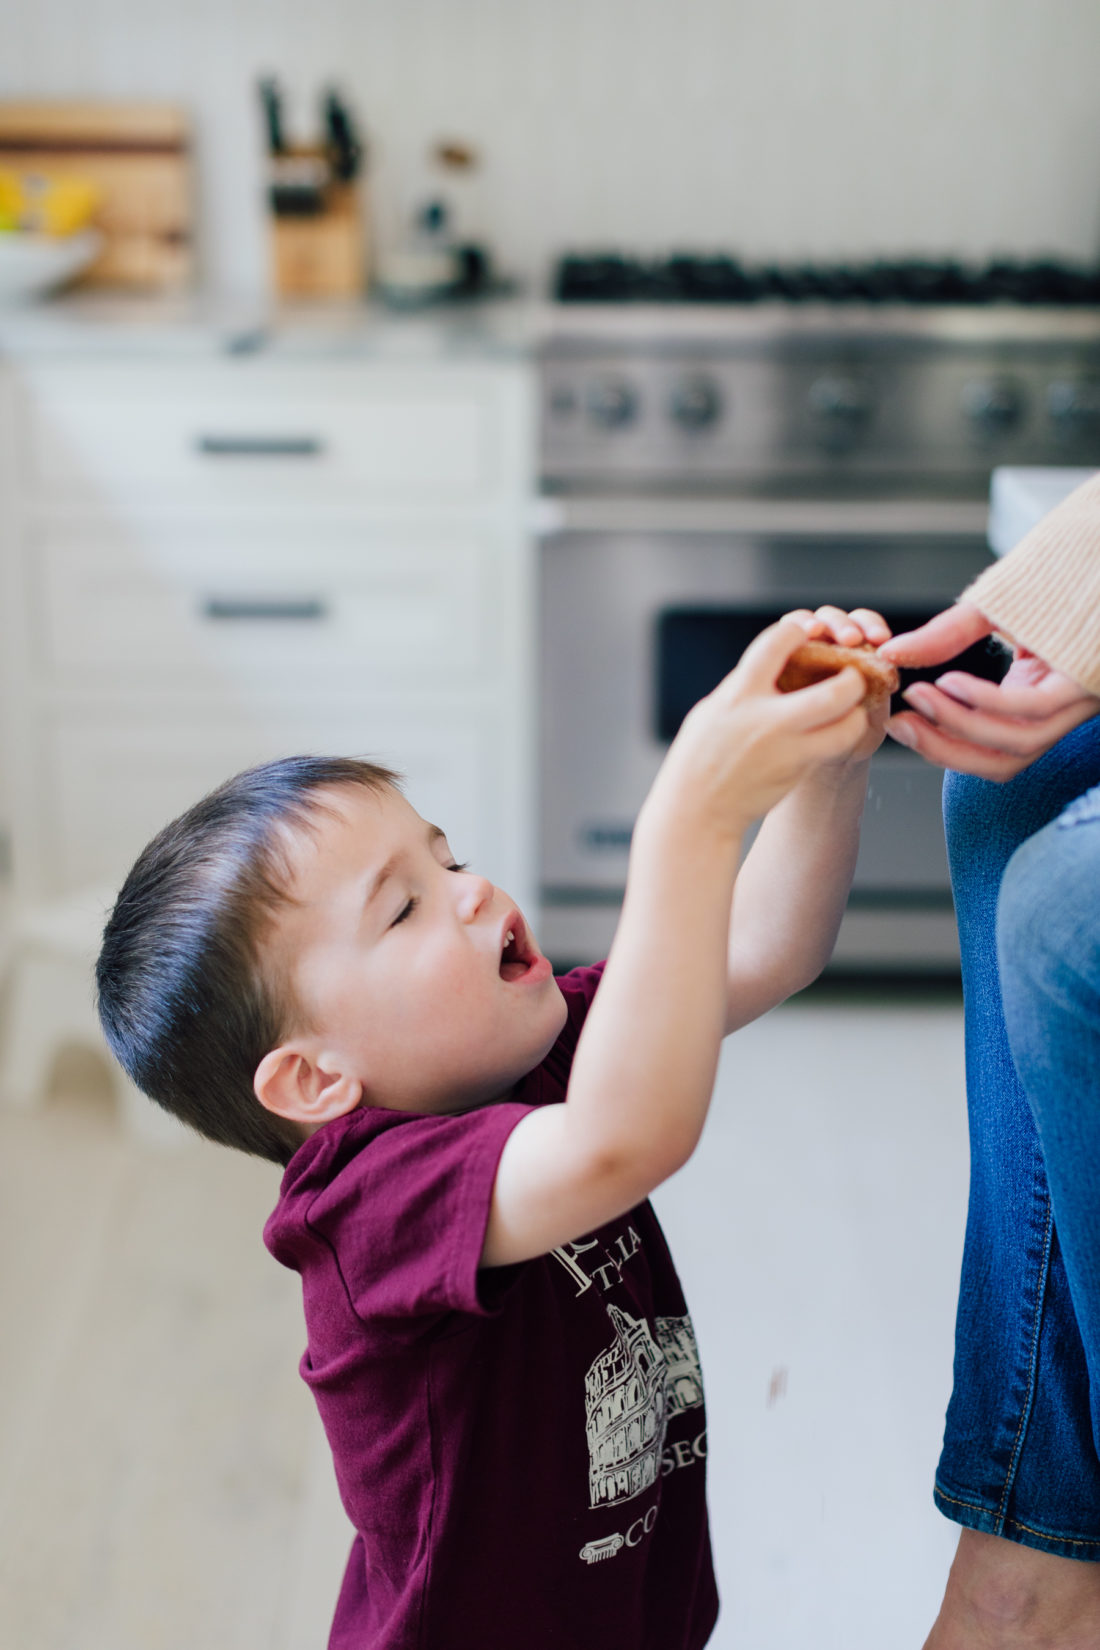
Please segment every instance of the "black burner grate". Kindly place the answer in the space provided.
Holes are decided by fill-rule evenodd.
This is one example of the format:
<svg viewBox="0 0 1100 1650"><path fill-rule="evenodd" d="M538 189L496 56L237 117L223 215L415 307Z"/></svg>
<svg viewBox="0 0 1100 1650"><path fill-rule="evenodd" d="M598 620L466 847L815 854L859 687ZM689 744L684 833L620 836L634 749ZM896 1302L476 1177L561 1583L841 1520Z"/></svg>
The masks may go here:
<svg viewBox="0 0 1100 1650"><path fill-rule="evenodd" d="M753 303L763 301L850 303L898 303L912 305L979 305L997 302L1058 307L1100 305L1100 271L1045 261L1025 263L1000 260L979 268L950 261L873 262L853 265L745 265L733 257L678 254L664 259L644 260L613 254L588 255L568 254L560 260L555 277L555 297L564 302Z"/></svg>

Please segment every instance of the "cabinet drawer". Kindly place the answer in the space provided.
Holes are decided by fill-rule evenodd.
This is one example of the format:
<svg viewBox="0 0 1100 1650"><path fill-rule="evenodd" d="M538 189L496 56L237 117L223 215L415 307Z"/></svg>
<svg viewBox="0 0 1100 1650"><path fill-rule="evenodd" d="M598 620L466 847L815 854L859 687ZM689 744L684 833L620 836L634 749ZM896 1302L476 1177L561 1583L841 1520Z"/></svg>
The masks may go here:
<svg viewBox="0 0 1100 1650"><path fill-rule="evenodd" d="M58 683L183 686L231 695L253 683L289 680L305 688L336 682L357 686L470 684L491 660L493 569L498 546L486 535L372 530L259 530L252 526L240 530L157 528L105 535L51 527L31 536L28 546L37 620L36 644L40 665Z"/></svg>
<svg viewBox="0 0 1100 1650"><path fill-rule="evenodd" d="M269 492L326 496L355 489L384 501L471 500L495 487L501 463L497 386L488 374L466 370L339 372L321 378L310 372L210 365L190 373L39 371L24 384L26 462L32 487L51 496L73 492L106 494L200 487L209 496L232 498Z"/></svg>
<svg viewBox="0 0 1100 1650"><path fill-rule="evenodd" d="M400 770L406 777L405 793L425 817L445 828L456 856L487 867L495 842L492 800L491 741L471 717L445 711L417 716L379 704L341 700L304 708L298 703L268 703L220 720L215 727L185 710L152 718L83 716L76 712L59 714L47 723L43 737L50 872L60 894L97 881L120 880L142 847L167 822L224 779L246 767L280 756L302 753L360 755Z"/></svg>

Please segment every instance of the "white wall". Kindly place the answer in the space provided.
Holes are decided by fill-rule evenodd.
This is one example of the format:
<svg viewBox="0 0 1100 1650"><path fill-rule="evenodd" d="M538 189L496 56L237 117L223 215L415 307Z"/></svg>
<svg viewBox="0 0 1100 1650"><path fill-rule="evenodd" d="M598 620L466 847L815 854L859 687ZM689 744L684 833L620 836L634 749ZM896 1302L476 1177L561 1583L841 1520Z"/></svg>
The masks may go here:
<svg viewBox="0 0 1100 1650"><path fill-rule="evenodd" d="M248 292L265 284L265 248L260 201L260 128L253 85L260 72L276 72L302 113L324 79L336 76L359 107L373 140L379 238L392 243L400 213L423 192L429 141L447 133L475 141L486 154L483 216L509 266L536 276L563 245L724 248L750 257L1047 251L1091 260L1100 254L1100 7L1095 0L186 0L0 0L0 96L145 96L185 101L195 112L199 144L204 268L211 285Z"/></svg>

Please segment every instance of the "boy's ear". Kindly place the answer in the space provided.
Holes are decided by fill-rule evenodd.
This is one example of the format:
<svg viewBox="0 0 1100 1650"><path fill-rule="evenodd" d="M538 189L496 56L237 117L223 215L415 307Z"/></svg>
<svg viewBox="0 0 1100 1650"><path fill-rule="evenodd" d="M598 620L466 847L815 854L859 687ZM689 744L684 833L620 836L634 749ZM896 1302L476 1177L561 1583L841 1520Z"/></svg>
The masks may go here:
<svg viewBox="0 0 1100 1650"><path fill-rule="evenodd" d="M254 1091L261 1104L272 1113L311 1128L347 1113L360 1104L363 1092L362 1081L339 1071L337 1059L309 1053L300 1046L285 1044L271 1051L260 1061L254 1076Z"/></svg>

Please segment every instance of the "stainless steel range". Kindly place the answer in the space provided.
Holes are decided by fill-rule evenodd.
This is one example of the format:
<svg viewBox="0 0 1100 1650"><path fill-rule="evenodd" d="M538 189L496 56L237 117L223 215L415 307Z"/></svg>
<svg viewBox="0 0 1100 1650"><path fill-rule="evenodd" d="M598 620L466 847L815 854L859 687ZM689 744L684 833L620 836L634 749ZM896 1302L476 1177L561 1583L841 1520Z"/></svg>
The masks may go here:
<svg viewBox="0 0 1100 1650"><path fill-rule="evenodd" d="M683 714L733 665L751 636L789 607L829 601L880 608L896 629L911 627L949 603L988 559L984 526L990 470L997 464L1100 464L1100 277L1055 266L874 265L863 269L746 269L727 259L674 259L653 266L606 258L562 261L557 305L541 357L542 599L541 871L544 945L562 964L604 953L615 927L634 816ZM958 962L939 812L940 775L892 744L875 759L861 853L835 964L848 969L940 970ZM994 675L1001 662L990 652L966 663Z"/></svg>

